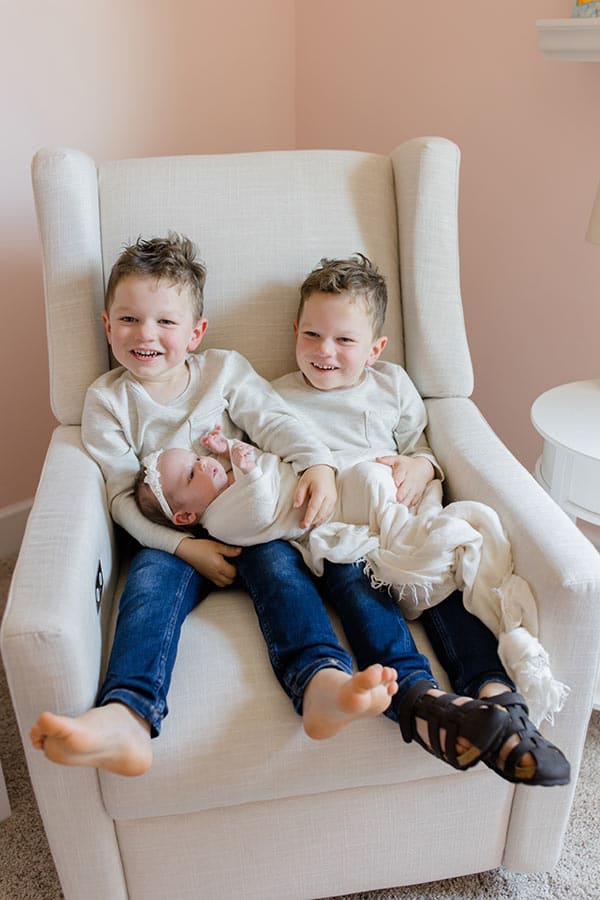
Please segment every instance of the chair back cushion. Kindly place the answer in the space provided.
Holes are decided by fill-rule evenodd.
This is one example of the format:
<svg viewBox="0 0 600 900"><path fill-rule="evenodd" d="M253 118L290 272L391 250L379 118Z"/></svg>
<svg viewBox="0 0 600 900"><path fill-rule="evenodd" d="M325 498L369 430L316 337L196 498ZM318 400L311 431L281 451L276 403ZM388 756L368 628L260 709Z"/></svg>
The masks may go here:
<svg viewBox="0 0 600 900"><path fill-rule="evenodd" d="M99 175L100 210L104 272L108 273L122 246L142 236L162 235L173 229L194 239L207 268L204 310L210 324L202 345L239 350L269 380L295 368L292 323L296 312L301 281L323 256L346 256L359 249L375 261L388 278L390 315L386 326L391 327L395 361L401 361L399 285L396 216L392 166L388 157L353 152L307 151L164 158L114 162L101 167Z"/></svg>
<svg viewBox="0 0 600 900"><path fill-rule="evenodd" d="M373 260L387 279L389 298L385 332L390 339L383 358L405 364L400 293L398 219L402 222L406 245L412 356L418 386L424 396L469 395L471 375L456 277L445 266L456 266L456 249L451 238L458 151L453 143L440 139L433 140L434 158L445 160L439 179L428 177L437 198L445 198L444 185L449 184L450 216L422 209L423 188L418 172L423 153L420 141L406 143L409 152L391 157L355 151L287 151L120 160L97 165L80 151L52 147L38 152L33 162L33 181L43 249L53 412L62 424L79 424L86 389L111 363L100 319L105 284L113 264L123 248L141 236L147 238L177 231L193 239L208 270L204 304L209 327L200 349L218 347L238 350L269 380L295 368L292 324L296 312L301 281L322 257L345 257L359 250ZM446 284L451 286L448 308L456 321L436 329ZM396 198L398 182L416 186L401 188L409 200L405 208ZM438 246L436 228L449 252ZM438 308L427 307L430 293ZM425 273L419 257L428 264Z"/></svg>

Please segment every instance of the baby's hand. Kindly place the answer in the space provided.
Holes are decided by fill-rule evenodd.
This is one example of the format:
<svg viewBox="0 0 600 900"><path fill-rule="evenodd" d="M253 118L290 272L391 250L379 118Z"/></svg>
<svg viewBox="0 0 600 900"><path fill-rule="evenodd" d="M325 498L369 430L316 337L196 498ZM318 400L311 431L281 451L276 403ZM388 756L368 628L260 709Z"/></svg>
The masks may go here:
<svg viewBox="0 0 600 900"><path fill-rule="evenodd" d="M333 511L337 496L334 470L326 465L318 465L306 469L300 479L294 497L293 508L300 508L308 498L308 504L301 523L303 528L319 525L328 520Z"/></svg>
<svg viewBox="0 0 600 900"><path fill-rule="evenodd" d="M227 441L222 434L222 429L220 425L217 425L208 433L201 438L201 444L212 453L227 456L229 455L229 449Z"/></svg>
<svg viewBox="0 0 600 900"><path fill-rule="evenodd" d="M424 457L410 457L399 455L391 455L377 458L377 462L391 467L393 480L397 488L396 497L397 501L409 507L415 507L420 501L426 487L433 478L435 473L432 463Z"/></svg>
<svg viewBox="0 0 600 900"><path fill-rule="evenodd" d="M240 442L236 442L232 445L231 452L231 461L245 474L256 468L256 452L254 447L246 443Z"/></svg>
<svg viewBox="0 0 600 900"><path fill-rule="evenodd" d="M232 584L236 576L235 566L228 562L228 558L235 557L241 553L241 548L231 546L209 539L184 538L177 547L175 555L194 567L198 572L219 587L224 587Z"/></svg>

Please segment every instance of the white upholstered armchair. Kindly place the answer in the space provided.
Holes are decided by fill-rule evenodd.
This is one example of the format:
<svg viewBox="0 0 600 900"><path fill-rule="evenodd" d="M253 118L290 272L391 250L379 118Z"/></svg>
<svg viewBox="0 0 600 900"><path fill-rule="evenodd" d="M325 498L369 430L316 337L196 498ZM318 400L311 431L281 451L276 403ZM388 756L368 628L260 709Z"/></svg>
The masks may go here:
<svg viewBox="0 0 600 900"><path fill-rule="evenodd" d="M3 655L36 796L67 900L238 900L299 900L440 879L499 866L526 873L552 868L560 852L591 707L600 628L600 561L592 547L499 441L470 400L472 375L460 297L457 236L458 148L444 139L428 138L409 141L389 157L357 152L309 151L128 160L99 165L78 151L45 148L33 160L33 179L43 250L53 410L60 424L54 433L19 558L1 634ZM100 320L105 276L124 244L175 229L196 241L208 269L206 311L211 324L203 345L238 349L269 379L294 367L292 323L299 283L321 257L365 252L387 276L390 297L385 358L403 363L428 404L430 442L446 473L447 497L483 500L498 511L513 543L516 571L530 581L539 605L540 635L556 676L573 691L554 725L542 729L571 758L572 785L549 789L511 786L482 765L460 774L402 739L396 726L385 718L358 722L328 742L311 742L274 678L250 600L235 590L212 595L190 615L184 628L162 735L154 744L154 764L145 776L129 779L96 770L56 766L29 746L27 732L42 708L75 715L92 705L102 674L123 575L123 540L108 516L101 473L82 448L79 428L85 388L111 364ZM415 631L420 646L428 649L417 622Z"/></svg>

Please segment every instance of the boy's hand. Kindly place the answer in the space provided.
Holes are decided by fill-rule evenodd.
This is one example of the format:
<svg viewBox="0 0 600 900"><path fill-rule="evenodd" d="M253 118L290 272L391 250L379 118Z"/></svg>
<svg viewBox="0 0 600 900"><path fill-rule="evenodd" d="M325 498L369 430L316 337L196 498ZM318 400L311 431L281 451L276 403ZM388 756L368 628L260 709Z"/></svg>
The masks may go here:
<svg viewBox="0 0 600 900"><path fill-rule="evenodd" d="M390 455L376 458L376 462L389 466L392 470L392 477L397 488L396 497L397 501L409 507L414 507L419 503L426 487L436 474L431 462L424 457L410 457L399 455Z"/></svg>
<svg viewBox="0 0 600 900"><path fill-rule="evenodd" d="M306 528L319 525L328 520L333 511L337 496L334 470L326 465L316 465L305 470L300 478L294 497L293 508L300 508L308 499L308 504L301 523L302 527Z"/></svg>
<svg viewBox="0 0 600 900"><path fill-rule="evenodd" d="M227 558L236 557L241 553L241 548L227 545L211 539L204 539L184 538L177 547L175 555L194 567L199 573L207 578L220 588L232 584L236 576L235 566L228 562Z"/></svg>

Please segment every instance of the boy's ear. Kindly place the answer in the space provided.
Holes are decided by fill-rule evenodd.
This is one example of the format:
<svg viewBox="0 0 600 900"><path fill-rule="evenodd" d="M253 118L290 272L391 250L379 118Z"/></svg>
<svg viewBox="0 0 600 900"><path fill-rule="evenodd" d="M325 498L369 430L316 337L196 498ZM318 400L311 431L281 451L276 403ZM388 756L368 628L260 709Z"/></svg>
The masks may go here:
<svg viewBox="0 0 600 900"><path fill-rule="evenodd" d="M293 327L294 333L297 338L298 335L298 323L295 319L293 322Z"/></svg>
<svg viewBox="0 0 600 900"><path fill-rule="evenodd" d="M199 518L198 514L193 512L179 511L173 514L173 518L172 520L175 525L182 526L191 526L197 523Z"/></svg>
<svg viewBox="0 0 600 900"><path fill-rule="evenodd" d="M187 348L188 351L194 351L200 344L208 326L208 320L205 318L201 318L197 322L193 329Z"/></svg>
<svg viewBox="0 0 600 900"><path fill-rule="evenodd" d="M109 344L111 343L111 329L109 316L107 311L103 310L101 314L102 321L106 332L107 339Z"/></svg>
<svg viewBox="0 0 600 900"><path fill-rule="evenodd" d="M373 344L369 356L367 359L365 364L368 366L373 364L377 359L380 355L388 342L388 338L385 336L380 336Z"/></svg>

